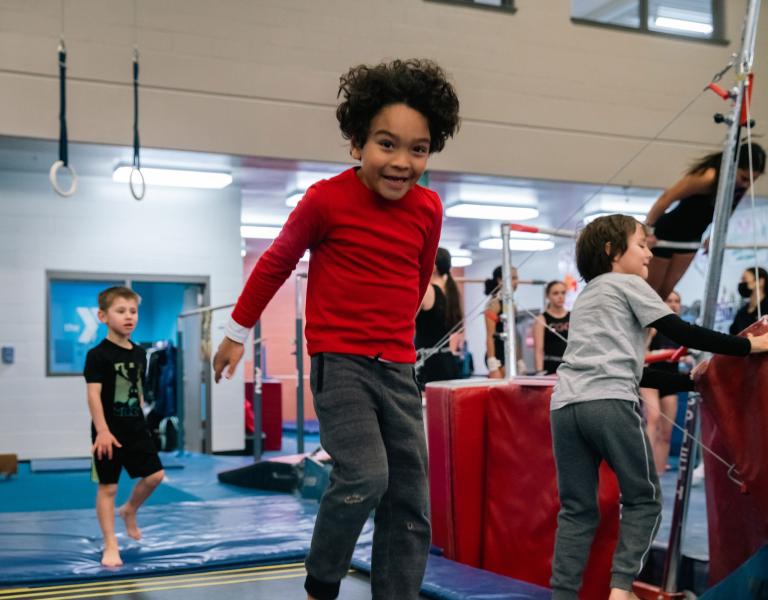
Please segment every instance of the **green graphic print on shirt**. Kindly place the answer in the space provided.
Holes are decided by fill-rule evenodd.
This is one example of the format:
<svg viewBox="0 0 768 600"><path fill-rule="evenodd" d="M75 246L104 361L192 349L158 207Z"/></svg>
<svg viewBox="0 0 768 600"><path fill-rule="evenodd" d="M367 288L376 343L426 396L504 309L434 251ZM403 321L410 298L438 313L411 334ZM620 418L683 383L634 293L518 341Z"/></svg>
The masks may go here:
<svg viewBox="0 0 768 600"><path fill-rule="evenodd" d="M140 398L142 393L141 379L139 373L139 366L133 362L124 363L119 362L114 364L115 372L115 388L113 408L113 415L120 417L136 417L141 416Z"/></svg>

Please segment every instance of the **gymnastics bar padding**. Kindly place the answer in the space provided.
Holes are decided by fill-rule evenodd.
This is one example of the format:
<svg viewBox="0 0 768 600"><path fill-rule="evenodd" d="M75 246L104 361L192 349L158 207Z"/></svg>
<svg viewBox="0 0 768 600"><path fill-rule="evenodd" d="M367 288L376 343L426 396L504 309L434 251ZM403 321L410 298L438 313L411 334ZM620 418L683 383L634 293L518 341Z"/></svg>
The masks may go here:
<svg viewBox="0 0 768 600"><path fill-rule="evenodd" d="M559 506L550 425L550 399L554 381L520 377L507 386L489 388L486 405L487 429L486 480L482 568L537 585L549 586L551 564ZM619 490L616 477L605 462L600 469L599 505L601 517L584 575L580 597L586 600L595 600L608 597L610 590L611 561L618 537L619 515Z"/></svg>
<svg viewBox="0 0 768 600"><path fill-rule="evenodd" d="M768 541L768 418L768 357L764 355L752 355L746 358L715 355L699 383L702 400L702 442L730 463L735 464L738 478L745 483L745 491L728 478L726 467L707 452L703 452L705 472L709 541L709 576L711 586L726 577L743 563ZM768 325L759 321L741 333L758 335L768 331Z"/></svg>
<svg viewBox="0 0 768 600"><path fill-rule="evenodd" d="M433 544L441 548L447 558L475 567L481 567L481 559L485 481L486 403L488 398L489 380L475 380L467 382L427 384L426 391L427 427L430 467L429 471ZM500 380L497 385L505 385Z"/></svg>

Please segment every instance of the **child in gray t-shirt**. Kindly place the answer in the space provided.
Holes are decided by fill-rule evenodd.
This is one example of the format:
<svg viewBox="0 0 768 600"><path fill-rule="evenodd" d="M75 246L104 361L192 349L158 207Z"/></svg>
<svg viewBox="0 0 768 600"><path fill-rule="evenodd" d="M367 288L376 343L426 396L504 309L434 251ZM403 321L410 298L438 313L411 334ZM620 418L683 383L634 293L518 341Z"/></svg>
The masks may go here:
<svg viewBox="0 0 768 600"><path fill-rule="evenodd" d="M617 547L613 558L610 600L632 599L631 586L646 559L661 519L660 489L651 449L643 428L638 399L640 385L677 390L694 389L688 376L651 370L643 372L645 328L653 327L681 345L724 354L737 355L768 351L768 334L750 338L730 336L685 323L673 313L646 282L651 253L646 244L646 230L638 221L622 214L598 218L583 229L576 243L577 268L587 284L572 309L568 342L551 400L551 425L561 508L559 512L552 575L553 600L576 599L599 517L597 500L598 468L604 459L617 475L621 492L622 516Z"/></svg>

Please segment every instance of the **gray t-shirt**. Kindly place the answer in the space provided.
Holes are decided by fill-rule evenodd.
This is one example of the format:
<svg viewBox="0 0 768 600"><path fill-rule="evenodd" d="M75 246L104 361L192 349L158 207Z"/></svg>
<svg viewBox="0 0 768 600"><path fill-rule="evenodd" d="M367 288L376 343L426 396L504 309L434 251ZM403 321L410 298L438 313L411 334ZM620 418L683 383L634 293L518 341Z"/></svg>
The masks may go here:
<svg viewBox="0 0 768 600"><path fill-rule="evenodd" d="M551 411L571 403L602 399L619 399L637 401L639 396L639 383L643 370L645 351L645 327L672 312L653 289L640 276L609 272L592 279L577 298L571 313L567 348L557 372L558 378L551 399Z"/></svg>

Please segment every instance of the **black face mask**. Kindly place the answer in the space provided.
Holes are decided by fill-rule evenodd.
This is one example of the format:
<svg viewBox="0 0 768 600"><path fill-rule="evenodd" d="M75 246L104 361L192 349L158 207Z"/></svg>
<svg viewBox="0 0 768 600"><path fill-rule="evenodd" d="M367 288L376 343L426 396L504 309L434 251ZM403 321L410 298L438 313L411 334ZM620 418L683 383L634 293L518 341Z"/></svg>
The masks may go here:
<svg viewBox="0 0 768 600"><path fill-rule="evenodd" d="M738 291L739 295L743 298L749 298L752 294L752 290L748 286L747 282L740 282L738 286Z"/></svg>

